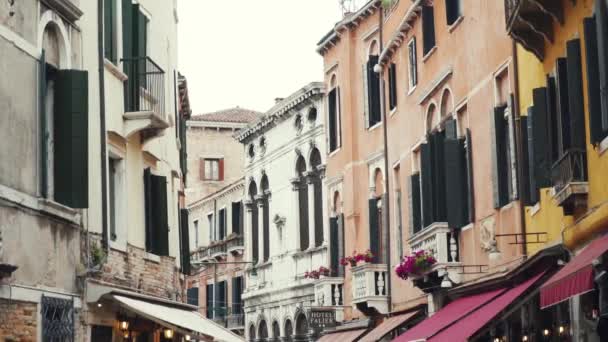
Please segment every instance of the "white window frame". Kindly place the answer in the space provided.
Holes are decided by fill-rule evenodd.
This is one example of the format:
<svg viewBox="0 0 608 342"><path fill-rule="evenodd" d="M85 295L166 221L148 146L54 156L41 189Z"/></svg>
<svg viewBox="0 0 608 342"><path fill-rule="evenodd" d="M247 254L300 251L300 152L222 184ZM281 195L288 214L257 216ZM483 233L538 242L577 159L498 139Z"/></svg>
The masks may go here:
<svg viewBox="0 0 608 342"><path fill-rule="evenodd" d="M408 45L408 85L409 87L408 94L414 91L417 86L418 82L417 57L416 36L414 36L409 40ZM412 53L412 48L413 50L413 56ZM412 81L415 79L415 82ZM412 76L415 75L415 77ZM412 60L413 57L413 62Z"/></svg>

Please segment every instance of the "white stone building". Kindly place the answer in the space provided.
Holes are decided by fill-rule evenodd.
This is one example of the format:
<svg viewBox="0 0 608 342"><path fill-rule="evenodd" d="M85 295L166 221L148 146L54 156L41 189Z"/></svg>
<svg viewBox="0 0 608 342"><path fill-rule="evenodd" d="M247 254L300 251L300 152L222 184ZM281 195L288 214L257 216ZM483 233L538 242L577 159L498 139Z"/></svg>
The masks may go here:
<svg viewBox="0 0 608 342"><path fill-rule="evenodd" d="M304 277L304 273L329 266L329 244L328 215L323 204L324 190L323 179L326 149L326 140L324 128L324 87L322 83L311 83L284 99L278 99L277 104L260 119L239 132L236 137L244 146L247 157L245 169L245 233L246 259L255 264L246 270L246 289L244 293L246 338L251 341L269 338L286 340L308 340L312 338L308 324L310 307L318 305L315 294L315 281Z"/></svg>

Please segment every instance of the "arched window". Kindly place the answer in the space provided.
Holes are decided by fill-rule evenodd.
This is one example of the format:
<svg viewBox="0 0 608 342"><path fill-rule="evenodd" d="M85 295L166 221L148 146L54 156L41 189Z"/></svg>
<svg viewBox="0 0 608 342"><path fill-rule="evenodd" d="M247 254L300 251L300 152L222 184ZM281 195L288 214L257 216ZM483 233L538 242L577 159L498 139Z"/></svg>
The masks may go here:
<svg viewBox="0 0 608 342"><path fill-rule="evenodd" d="M296 338L304 338L309 332L308 322L306 316L302 313L301 313L297 316L296 321Z"/></svg>
<svg viewBox="0 0 608 342"><path fill-rule="evenodd" d="M285 323L284 336L287 338L289 338L293 336L293 326L291 320L287 319Z"/></svg>
<svg viewBox="0 0 608 342"><path fill-rule="evenodd" d="M324 240L323 214L322 181L318 167L321 166L321 156L318 149L314 148L310 156L310 162L312 173L312 177L311 181L312 183L314 196L313 199L312 207L314 211L314 218L315 246L321 246Z"/></svg>
<svg viewBox="0 0 608 342"><path fill-rule="evenodd" d="M340 91L337 82L336 75L332 75L330 82L330 90L327 95L328 107L328 121L327 128L329 140L329 151L332 152L338 149L341 145L341 124L340 101Z"/></svg>
<svg viewBox="0 0 608 342"><path fill-rule="evenodd" d="M273 334L272 338L273 337L275 341L279 341L280 337L280 327L278 322L276 321L274 321L272 325L272 330Z"/></svg>
<svg viewBox="0 0 608 342"><path fill-rule="evenodd" d="M451 94L449 89L445 89L442 95L441 100L440 110L441 112L441 118L442 120L447 116L452 114L452 110L453 110Z"/></svg>
<svg viewBox="0 0 608 342"><path fill-rule="evenodd" d="M369 227L370 249L374 256L374 262L379 263L383 263L386 261L384 244L385 240L384 238L382 214L382 203L384 196L384 183L383 174L381 170L378 168L374 170L374 182L375 192L373 197L369 201Z"/></svg>
<svg viewBox="0 0 608 342"><path fill-rule="evenodd" d="M344 268L339 262L341 257L345 255L344 236L344 220L342 212L340 192L335 191L333 195L332 206L332 214L330 218L330 262L331 271L333 276L344 276Z"/></svg>
<svg viewBox="0 0 608 342"><path fill-rule="evenodd" d="M252 323L249 328L249 341L254 342L256 339L256 334L255 327Z"/></svg>
<svg viewBox="0 0 608 342"><path fill-rule="evenodd" d="M259 215L257 205L256 206L257 187L256 182L252 181L249 186L248 192L249 198L251 205L250 204L251 216L250 214L251 219L252 235L251 233L252 251L252 260L254 264L257 264L259 257L259 250L258 215Z"/></svg>
<svg viewBox="0 0 608 342"><path fill-rule="evenodd" d="M437 114L437 110L436 106L433 102L428 108L426 115L426 132L429 133L434 129L439 122L439 118Z"/></svg>
<svg viewBox="0 0 608 342"><path fill-rule="evenodd" d="M262 254L263 258L263 262L268 262L270 255L270 242L269 238L270 228L270 220L269 197L269 185L268 178L266 174L264 174L261 181L262 208L263 222L263 249Z"/></svg>
<svg viewBox="0 0 608 342"><path fill-rule="evenodd" d="M297 186L298 192L300 239L300 250L304 251L309 248L309 236L308 207L308 193L306 177L306 163L304 157L300 155L297 160L296 165L296 170L298 177L298 182Z"/></svg>
<svg viewBox="0 0 608 342"><path fill-rule="evenodd" d="M258 337L260 340L264 340L268 338L268 331L267 324L265 320L262 320L259 325L258 332Z"/></svg>
<svg viewBox="0 0 608 342"><path fill-rule="evenodd" d="M366 103L366 115L367 119L366 121L368 129L381 121L380 100L380 75L374 71L374 67L378 64L379 58L379 50L378 43L374 40L370 45L368 55L368 60L366 65L364 68L364 76L366 95L365 93Z"/></svg>

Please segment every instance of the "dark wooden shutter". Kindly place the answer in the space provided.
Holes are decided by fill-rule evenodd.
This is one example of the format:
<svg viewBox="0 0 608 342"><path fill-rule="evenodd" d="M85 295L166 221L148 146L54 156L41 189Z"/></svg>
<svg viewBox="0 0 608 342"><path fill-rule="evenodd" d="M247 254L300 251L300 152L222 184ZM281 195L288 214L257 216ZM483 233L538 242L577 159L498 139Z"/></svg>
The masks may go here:
<svg viewBox="0 0 608 342"><path fill-rule="evenodd" d="M221 209L218 213L218 226L219 224L218 235L219 235L218 240L224 240L226 236L225 234L226 232L226 211L225 209Z"/></svg>
<svg viewBox="0 0 608 342"><path fill-rule="evenodd" d="M435 38L434 15L434 10L433 6L423 5L422 8L423 42L423 55L426 55L435 45Z"/></svg>
<svg viewBox="0 0 608 342"><path fill-rule="evenodd" d="M587 86L588 90L588 111L590 131L590 143L597 144L603 140L604 136L602 127L601 108L600 78L598 73L599 69L598 50L596 25L595 18L585 18L583 23L584 27L584 37L586 60Z"/></svg>
<svg viewBox="0 0 608 342"><path fill-rule="evenodd" d="M433 157L432 169L433 167L433 198L434 202L433 204L434 212L434 222L445 222L447 218L446 199L446 185L445 162L444 143L445 137L443 132L437 132L431 136L432 143L431 146Z"/></svg>
<svg viewBox="0 0 608 342"><path fill-rule="evenodd" d="M151 186L153 206L152 217L153 227L152 246L153 246L152 253L162 256L169 256L169 233L167 209L167 182L166 177L153 175L151 177Z"/></svg>
<svg viewBox="0 0 608 342"><path fill-rule="evenodd" d="M529 204L531 205L537 203L539 200L539 189L536 182L536 156L534 134L535 127L534 126L535 118L535 114L534 105L528 109L527 124L527 141L528 163L529 189Z"/></svg>
<svg viewBox="0 0 608 342"><path fill-rule="evenodd" d="M263 213L263 237L264 241L263 258L264 261L268 261L270 256L270 219L269 202L267 197L263 198L264 203L263 208L264 208Z"/></svg>
<svg viewBox="0 0 608 342"><path fill-rule="evenodd" d="M342 145L342 137L341 122L342 124L341 117L341 109L340 94L340 90L338 86L336 89L336 123L335 123L337 127L337 143L336 141L337 147L343 146Z"/></svg>
<svg viewBox="0 0 608 342"><path fill-rule="evenodd" d="M87 71L73 70L58 70L55 85L54 108L54 178L55 200L60 203L73 208L88 208L88 75Z"/></svg>
<svg viewBox="0 0 608 342"><path fill-rule="evenodd" d="M380 258L380 251L379 226L378 203L378 199L369 199L369 231L370 245L370 249L374 256L374 263L377 263Z"/></svg>
<svg viewBox="0 0 608 342"><path fill-rule="evenodd" d="M421 205L420 188L420 173L415 173L410 176L409 192L408 195L410 210L409 217L410 215L410 237L418 232L422 229Z"/></svg>
<svg viewBox="0 0 608 342"><path fill-rule="evenodd" d="M460 16L461 12L460 3L461 0L445 0L446 4L446 14L447 24L448 26L453 25Z"/></svg>
<svg viewBox="0 0 608 342"><path fill-rule="evenodd" d="M571 148L585 149L585 142L584 101L583 88L581 52L580 39L574 39L567 42L567 58L568 80L569 109L570 115L570 120L569 122L571 139L570 144Z"/></svg>
<svg viewBox="0 0 608 342"><path fill-rule="evenodd" d="M153 234L154 230L153 215L153 209L152 180L152 176L150 168L146 168L144 171L144 198L145 220L145 235L146 251L153 251Z"/></svg>
<svg viewBox="0 0 608 342"><path fill-rule="evenodd" d="M345 223L343 214L340 214L338 218L338 250L339 256L345 256L346 251L345 246L345 234L344 227ZM339 276L344 277L345 271L345 267L343 266L339 266L339 273L338 271Z"/></svg>
<svg viewBox="0 0 608 342"><path fill-rule="evenodd" d="M336 124L336 89L332 89L328 95L328 126L329 146L330 152L335 150L337 147Z"/></svg>
<svg viewBox="0 0 608 342"><path fill-rule="evenodd" d="M134 56L133 49L133 7L132 0L122 0L122 30L123 52L123 58L130 58Z"/></svg>
<svg viewBox="0 0 608 342"><path fill-rule="evenodd" d="M201 180L205 180L205 160L204 158L200 158L199 161L199 179Z"/></svg>
<svg viewBox="0 0 608 342"><path fill-rule="evenodd" d="M598 50L599 72L601 111L601 121L604 134L608 131L608 13L606 1L595 1L595 7L594 9L596 22Z"/></svg>
<svg viewBox="0 0 608 342"><path fill-rule="evenodd" d="M219 181L223 181L224 179L224 159L222 158L218 160L218 179Z"/></svg>
<svg viewBox="0 0 608 342"><path fill-rule="evenodd" d="M240 314L241 310L241 306L242 286L242 277L234 277L236 278L232 278L232 282L231 286L232 290L232 315L236 315Z"/></svg>
<svg viewBox="0 0 608 342"><path fill-rule="evenodd" d="M467 180L467 197L468 219L468 223L475 222L475 220L474 182L472 144L471 133L470 129L466 129L466 146Z"/></svg>
<svg viewBox="0 0 608 342"><path fill-rule="evenodd" d="M110 326L105 326L93 325L91 328L91 342L109 342L113 341L113 328Z"/></svg>
<svg viewBox="0 0 608 342"><path fill-rule="evenodd" d="M137 84L135 80L137 79L137 69L135 64L132 59L136 54L134 44L134 23L135 21L132 0L122 0L122 37L123 45L122 58L126 59L123 65L123 70L130 81L124 83L124 97L125 111L131 111L136 110L137 98Z"/></svg>
<svg viewBox="0 0 608 342"><path fill-rule="evenodd" d="M521 180L522 184L520 194L520 198L522 202L526 207L534 204L531 201L530 195L532 184L530 184L529 171L528 133L527 124L528 120L527 116L520 116L519 121L519 130L521 139L522 147L522 154L520 157L519 166L521 169L521 173L522 177Z"/></svg>
<svg viewBox="0 0 608 342"><path fill-rule="evenodd" d="M319 247L323 244L324 238L323 212L322 181L318 175L314 178L314 196L313 200L314 212L314 218L315 240L315 246Z"/></svg>
<svg viewBox="0 0 608 342"><path fill-rule="evenodd" d="M181 258L182 274L190 275L191 271L190 254L189 228L189 215L187 209L180 209L180 213L181 245Z"/></svg>
<svg viewBox="0 0 608 342"><path fill-rule="evenodd" d="M466 162L464 146L464 140L460 139L446 139L444 143L446 185L447 213L447 222L451 228L460 228L464 226L468 223L467 192L467 183Z"/></svg>
<svg viewBox="0 0 608 342"><path fill-rule="evenodd" d="M338 276L340 264L339 263L340 257L339 246L338 217L331 217L329 222L330 234L330 267L332 276Z"/></svg>
<svg viewBox="0 0 608 342"><path fill-rule="evenodd" d="M457 139L458 135L457 130L457 121L451 118L446 121L445 122L445 138L448 139Z"/></svg>
<svg viewBox="0 0 608 342"><path fill-rule="evenodd" d="M147 33L146 29L147 25L147 17L141 12L139 4L133 4L133 57L137 58L137 62L132 64L135 68L135 72L132 76L136 76L126 83L130 84L134 87L133 92L134 98L133 107L135 111L143 110L139 94L139 87L146 89L148 89L146 73L147 75L147 61L145 58L147 54Z"/></svg>
<svg viewBox="0 0 608 342"><path fill-rule="evenodd" d="M533 129L533 133L530 137L534 142L533 151L534 149L534 162L536 186L539 188L549 187L551 183L550 180L551 162L549 153L547 149L550 143L547 131L547 127L549 127L547 110L546 106L547 100L547 88L537 88L533 90L533 100L534 104L533 108L534 114L532 119L528 123L532 125Z"/></svg>
<svg viewBox="0 0 608 342"><path fill-rule="evenodd" d="M300 249L303 251L309 248L312 241L309 241L309 222L308 217L309 213L308 206L308 185L306 181L305 177L302 177L298 186L299 204L299 210L300 232Z"/></svg>
<svg viewBox="0 0 608 342"><path fill-rule="evenodd" d="M197 287L187 288L187 304L193 305L194 306L198 306L199 304L199 288Z"/></svg>
<svg viewBox="0 0 608 342"><path fill-rule="evenodd" d="M180 134L180 160L181 170L183 177L183 182L185 183L187 182L188 166L187 139L186 135L187 131L186 124L186 119L182 117L179 118Z"/></svg>
<svg viewBox="0 0 608 342"><path fill-rule="evenodd" d="M232 221L232 233L239 235L243 234L242 233L241 226L242 217L241 215L242 207L241 209L242 203L243 202L233 202L232 205L231 209Z"/></svg>
<svg viewBox="0 0 608 342"><path fill-rule="evenodd" d="M213 319L214 303L214 288L213 284L207 284L206 287L206 306L207 318L211 319L212 317Z"/></svg>
<svg viewBox="0 0 608 342"><path fill-rule="evenodd" d="M415 87L417 84L417 43L416 36L412 38L413 43L411 46L411 50L409 51L410 67L410 77L412 78L410 82L412 87Z"/></svg>
<svg viewBox="0 0 608 342"><path fill-rule="evenodd" d="M430 142L421 145L421 182L422 224L422 228L426 227L433 223L434 217L434 211L433 206L434 202L433 197L433 181L432 156Z"/></svg>
<svg viewBox="0 0 608 342"><path fill-rule="evenodd" d="M559 141L561 134L559 126L560 121L558 108L557 89L555 77L547 76L547 93L546 110L548 123L547 130L547 141L549 142L546 146L547 155L552 163L558 160L560 156L560 141ZM543 103L539 103L538 106L543 107Z"/></svg>
<svg viewBox="0 0 608 342"><path fill-rule="evenodd" d="M226 301L227 293L226 281L222 281L216 284L215 303L216 317L225 317L226 313L226 310L228 306Z"/></svg>
<svg viewBox="0 0 608 342"><path fill-rule="evenodd" d="M397 107L397 94L396 65L395 63L391 63L389 69L389 102L390 108L391 110Z"/></svg>
<svg viewBox="0 0 608 342"><path fill-rule="evenodd" d="M46 134L48 127L46 111L47 83L47 76L45 50L42 48L40 59L38 62L38 99L39 107L38 105L40 127L39 128L39 137L38 135L40 152L39 161L41 168L41 172L39 185L41 191L41 195L44 199L48 197L48 172L47 168L48 160L48 141Z"/></svg>
<svg viewBox="0 0 608 342"><path fill-rule="evenodd" d="M116 58L114 42L114 35L115 3L116 0L104 0L104 57L116 64Z"/></svg>
<svg viewBox="0 0 608 342"><path fill-rule="evenodd" d="M492 166L493 182L493 188L494 208L497 209L507 204L509 201L508 180L507 165L507 159L505 146L508 132L506 130L505 132L504 117L505 106L495 107L493 112L491 115L493 124L492 125L492 156L493 162Z"/></svg>
<svg viewBox="0 0 608 342"><path fill-rule="evenodd" d="M556 89L558 116L558 155L561 155L570 148L570 118L569 107L570 109L568 90L568 79L567 60L564 58L558 58L556 62ZM543 109L537 106L538 102L535 102L535 108L542 111Z"/></svg>
<svg viewBox="0 0 608 342"><path fill-rule="evenodd" d="M251 215L252 223L251 221L252 233L251 237L252 247L252 252L253 264L257 264L259 260L259 219L258 214L259 216L259 210L256 202L253 200L251 211Z"/></svg>
<svg viewBox="0 0 608 342"><path fill-rule="evenodd" d="M381 121L380 104L380 79L378 74L373 70L375 65L378 64L378 56L370 56L367 65L368 87L369 123L370 127Z"/></svg>

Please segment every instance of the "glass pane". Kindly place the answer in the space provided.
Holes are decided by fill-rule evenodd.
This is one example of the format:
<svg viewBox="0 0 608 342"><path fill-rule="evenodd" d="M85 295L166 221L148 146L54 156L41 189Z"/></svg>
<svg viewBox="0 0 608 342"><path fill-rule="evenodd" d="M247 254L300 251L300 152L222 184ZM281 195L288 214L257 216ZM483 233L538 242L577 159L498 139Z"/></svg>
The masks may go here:
<svg viewBox="0 0 608 342"><path fill-rule="evenodd" d="M204 178L207 179L211 179L211 171L212 173L211 161L209 160L205 160L204 165L205 163L205 173Z"/></svg>
<svg viewBox="0 0 608 342"><path fill-rule="evenodd" d="M212 179L214 180L218 180L219 178L219 163L217 160L213 160L212 163Z"/></svg>

